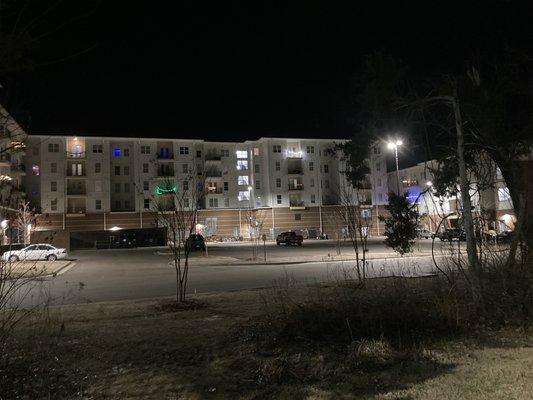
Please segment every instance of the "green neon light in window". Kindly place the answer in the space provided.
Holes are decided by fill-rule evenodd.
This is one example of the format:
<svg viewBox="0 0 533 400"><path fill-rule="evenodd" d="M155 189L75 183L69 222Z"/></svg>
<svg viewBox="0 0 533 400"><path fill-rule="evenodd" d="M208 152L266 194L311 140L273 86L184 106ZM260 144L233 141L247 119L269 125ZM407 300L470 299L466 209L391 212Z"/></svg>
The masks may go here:
<svg viewBox="0 0 533 400"><path fill-rule="evenodd" d="M177 188L176 186L170 187L162 187L156 186L155 190L155 194L158 195L163 195L168 194L177 193Z"/></svg>

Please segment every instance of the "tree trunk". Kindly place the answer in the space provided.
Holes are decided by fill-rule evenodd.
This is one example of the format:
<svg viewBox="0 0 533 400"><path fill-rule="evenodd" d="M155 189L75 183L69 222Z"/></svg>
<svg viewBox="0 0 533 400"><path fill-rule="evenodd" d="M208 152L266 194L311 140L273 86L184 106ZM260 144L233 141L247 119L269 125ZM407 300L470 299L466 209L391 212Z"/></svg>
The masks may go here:
<svg viewBox="0 0 533 400"><path fill-rule="evenodd" d="M481 269L479 265L473 225L472 208L471 200L469 190L469 185L464 154L464 140L462 122L462 118L458 102L455 96L452 101L455 119L457 138L457 152L459 168L460 188L463 207L463 218L466 237L466 243L468 259L468 268L473 279L473 294L476 302L481 302Z"/></svg>

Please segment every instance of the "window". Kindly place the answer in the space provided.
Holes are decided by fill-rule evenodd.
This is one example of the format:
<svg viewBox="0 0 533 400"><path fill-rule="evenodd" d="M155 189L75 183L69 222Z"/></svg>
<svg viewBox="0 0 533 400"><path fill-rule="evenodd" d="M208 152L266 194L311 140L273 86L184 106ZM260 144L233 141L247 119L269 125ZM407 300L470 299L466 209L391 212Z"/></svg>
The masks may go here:
<svg viewBox="0 0 533 400"><path fill-rule="evenodd" d="M93 153L103 153L103 147L100 143L100 145L93 145L92 148Z"/></svg>
<svg viewBox="0 0 533 400"><path fill-rule="evenodd" d="M276 171L280 171L281 169L281 163L280 161L276 161L275 164L275 169Z"/></svg>
<svg viewBox="0 0 533 400"><path fill-rule="evenodd" d="M119 200L115 200L115 207L116 209L120 209L121 207L121 201Z"/></svg>
<svg viewBox="0 0 533 400"><path fill-rule="evenodd" d="M149 191L149 182L147 181L143 181L143 190L145 191Z"/></svg>
<svg viewBox="0 0 533 400"><path fill-rule="evenodd" d="M224 200L224 205L225 207L229 207L230 205L229 198L226 197Z"/></svg>
<svg viewBox="0 0 533 400"><path fill-rule="evenodd" d="M189 189L189 182L188 180L184 180L183 183L183 189L184 191L188 191Z"/></svg>
<svg viewBox="0 0 533 400"><path fill-rule="evenodd" d="M314 146L307 146L306 149L307 154L314 154Z"/></svg>
<svg viewBox="0 0 533 400"><path fill-rule="evenodd" d="M150 199L145 198L144 201L144 209L149 209L150 207Z"/></svg>
<svg viewBox="0 0 533 400"><path fill-rule="evenodd" d="M249 200L249 191L239 191L238 196L238 200L241 201L245 200Z"/></svg>
<svg viewBox="0 0 533 400"><path fill-rule="evenodd" d="M126 200L125 199L124 204L125 209L129 210L130 208L130 201L128 200Z"/></svg>
<svg viewBox="0 0 533 400"><path fill-rule="evenodd" d="M248 170L248 161L246 160L238 160L237 163L237 170Z"/></svg>
<svg viewBox="0 0 533 400"><path fill-rule="evenodd" d="M142 145L141 148L141 154L150 154L150 146L144 145Z"/></svg>
<svg viewBox="0 0 533 400"><path fill-rule="evenodd" d="M130 185L129 183L125 183L124 186L124 191L125 193L129 193L130 189Z"/></svg>
<svg viewBox="0 0 533 400"><path fill-rule="evenodd" d="M102 206L101 204L101 200L100 199L96 199L95 202L95 209L97 210L101 210Z"/></svg>
<svg viewBox="0 0 533 400"><path fill-rule="evenodd" d="M201 150L197 150L196 152L196 156L197 158L201 158L202 154Z"/></svg>
<svg viewBox="0 0 533 400"><path fill-rule="evenodd" d="M101 192L102 190L102 181L95 181L95 192Z"/></svg>
<svg viewBox="0 0 533 400"><path fill-rule="evenodd" d="M310 181L310 186L311 188L315 187L315 183L314 178L311 178Z"/></svg>
<svg viewBox="0 0 533 400"><path fill-rule="evenodd" d="M259 190L261 187L260 182L261 181L257 180L255 182L255 189Z"/></svg>
<svg viewBox="0 0 533 400"><path fill-rule="evenodd" d="M50 191L53 192L57 192L57 183L56 181L52 181L51 183L50 181Z"/></svg>
<svg viewBox="0 0 533 400"><path fill-rule="evenodd" d="M247 176L238 176L238 185L248 185L249 183L249 177Z"/></svg>
<svg viewBox="0 0 533 400"><path fill-rule="evenodd" d="M229 190L229 186L228 182L223 182L223 189L224 191L228 191Z"/></svg>
<svg viewBox="0 0 533 400"><path fill-rule="evenodd" d="M189 165L187 164L182 164L182 173L187 174L189 171Z"/></svg>
<svg viewBox="0 0 533 400"><path fill-rule="evenodd" d="M120 175L120 166L115 166L114 169L114 173L116 176Z"/></svg>
<svg viewBox="0 0 533 400"><path fill-rule="evenodd" d="M57 197L56 199L52 199L50 205L51 212L52 211L57 211L57 206L58 202Z"/></svg>
<svg viewBox="0 0 533 400"><path fill-rule="evenodd" d="M227 149L222 149L221 152L221 157L229 157L229 150Z"/></svg>
<svg viewBox="0 0 533 400"><path fill-rule="evenodd" d="M310 199L310 201L313 205L316 201L316 197L315 194L311 194Z"/></svg>
<svg viewBox="0 0 533 400"><path fill-rule="evenodd" d="M281 145L273 145L273 153L281 153Z"/></svg>
<svg viewBox="0 0 533 400"><path fill-rule="evenodd" d="M254 172L256 173L260 173L260 166L259 164L255 164L254 168Z"/></svg>
<svg viewBox="0 0 533 400"><path fill-rule="evenodd" d="M218 207L218 198L210 198L209 201L209 206L212 207Z"/></svg>
<svg viewBox="0 0 533 400"><path fill-rule="evenodd" d="M373 153L377 155L381 154L380 153L380 148L379 146L375 146L373 149Z"/></svg>
<svg viewBox="0 0 533 400"><path fill-rule="evenodd" d="M254 156L259 156L260 154L259 148L254 148L253 151Z"/></svg>
<svg viewBox="0 0 533 400"><path fill-rule="evenodd" d="M309 171L314 171L314 162L309 162Z"/></svg>
<svg viewBox="0 0 533 400"><path fill-rule="evenodd" d="M129 157L129 148L124 148L124 152L123 153L124 157Z"/></svg>
<svg viewBox="0 0 533 400"><path fill-rule="evenodd" d="M282 204L282 195L277 195L277 204Z"/></svg>
<svg viewBox="0 0 533 400"><path fill-rule="evenodd" d="M190 202L189 198L184 198L183 206L186 208L189 208L190 206Z"/></svg>
<svg viewBox="0 0 533 400"><path fill-rule="evenodd" d="M115 183L115 187L114 190L115 188L115 193L120 193L120 183Z"/></svg>
<svg viewBox="0 0 533 400"><path fill-rule="evenodd" d="M381 169L381 163L379 162L377 162L375 166L376 171L379 172Z"/></svg>
<svg viewBox="0 0 533 400"><path fill-rule="evenodd" d="M329 167L326 163L324 166L324 173L329 173Z"/></svg>
<svg viewBox="0 0 533 400"><path fill-rule="evenodd" d="M120 157L122 152L120 148L115 148L114 151L114 157L118 158L119 157Z"/></svg>
<svg viewBox="0 0 533 400"><path fill-rule="evenodd" d="M498 200L502 202L504 201L508 201L512 198L510 196L509 189L506 187L502 187L504 188L498 188Z"/></svg>
<svg viewBox="0 0 533 400"><path fill-rule="evenodd" d="M281 188L281 180L280 178L276 178L276 186L277 188Z"/></svg>
<svg viewBox="0 0 533 400"><path fill-rule="evenodd" d="M124 175L129 175L129 166L124 166L124 170L123 171Z"/></svg>
<svg viewBox="0 0 533 400"><path fill-rule="evenodd" d="M294 217L295 221L300 221L301 219L301 214L295 214Z"/></svg>
<svg viewBox="0 0 533 400"><path fill-rule="evenodd" d="M101 171L101 163L95 163L94 168L94 172L96 173L100 173Z"/></svg>
<svg viewBox="0 0 533 400"><path fill-rule="evenodd" d="M142 168L143 173L149 173L149 164L147 163L143 163Z"/></svg>
<svg viewBox="0 0 533 400"><path fill-rule="evenodd" d="M57 163L51 163L50 166L50 172L53 173L57 173Z"/></svg>
<svg viewBox="0 0 533 400"><path fill-rule="evenodd" d="M248 157L248 152L245 150L238 150L236 151L237 159L247 159Z"/></svg>
<svg viewBox="0 0 533 400"><path fill-rule="evenodd" d="M189 153L189 148L187 147L180 147L180 155L188 155Z"/></svg>
<svg viewBox="0 0 533 400"><path fill-rule="evenodd" d="M48 150L49 152L53 152L58 153L59 151L59 144L57 143L49 143L48 146Z"/></svg>

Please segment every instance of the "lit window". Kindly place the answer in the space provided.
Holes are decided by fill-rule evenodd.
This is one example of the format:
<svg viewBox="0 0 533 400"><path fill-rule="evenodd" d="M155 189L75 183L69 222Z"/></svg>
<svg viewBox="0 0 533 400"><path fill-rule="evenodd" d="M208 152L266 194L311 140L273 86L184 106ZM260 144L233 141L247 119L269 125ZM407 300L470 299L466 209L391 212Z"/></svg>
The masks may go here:
<svg viewBox="0 0 533 400"><path fill-rule="evenodd" d="M114 157L118 157L117 158L121 156L121 149L119 148L115 148L114 151Z"/></svg>
<svg viewBox="0 0 533 400"><path fill-rule="evenodd" d="M508 201L511 199L510 195L509 190L507 187L502 187L504 188L498 188L498 197L499 201L503 202L504 201Z"/></svg>
<svg viewBox="0 0 533 400"><path fill-rule="evenodd" d="M249 191L239 191L238 196L238 200L241 201L245 200L249 200L250 196Z"/></svg>
<svg viewBox="0 0 533 400"><path fill-rule="evenodd" d="M237 170L248 170L248 161L246 160L238 160L237 163Z"/></svg>
<svg viewBox="0 0 533 400"><path fill-rule="evenodd" d="M273 153L281 153L281 145L273 145Z"/></svg>
<svg viewBox="0 0 533 400"><path fill-rule="evenodd" d="M249 177L247 176L239 176L238 179L238 184L241 185L248 185L249 183Z"/></svg>
<svg viewBox="0 0 533 400"><path fill-rule="evenodd" d="M244 150L238 150L236 151L237 159L247 159L248 157L248 152Z"/></svg>
<svg viewBox="0 0 533 400"><path fill-rule="evenodd" d="M253 151L254 156L259 156L260 154L259 148L254 148Z"/></svg>

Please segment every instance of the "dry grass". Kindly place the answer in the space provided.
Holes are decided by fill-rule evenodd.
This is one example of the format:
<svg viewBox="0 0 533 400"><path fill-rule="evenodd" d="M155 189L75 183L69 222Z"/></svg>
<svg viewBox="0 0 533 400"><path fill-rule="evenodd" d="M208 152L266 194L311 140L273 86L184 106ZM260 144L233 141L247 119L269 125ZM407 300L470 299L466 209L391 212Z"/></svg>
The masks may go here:
<svg viewBox="0 0 533 400"><path fill-rule="evenodd" d="M53 310L46 329L37 329L38 324L30 323L18 330L18 350L21 358L14 357L0 379L0 399L26 398L31 399L269 399L458 399L530 399L533 392L533 338L524 331L485 331L473 335L474 339L458 338L425 344L416 349L399 350L379 338L355 341L347 345L301 342L289 348L276 346L269 347L258 345L251 327L265 312L263 298L266 292L254 291L228 293L194 297L201 306L180 310L171 309L159 301L136 301L67 306ZM296 298L309 296L309 289L292 289Z"/></svg>

